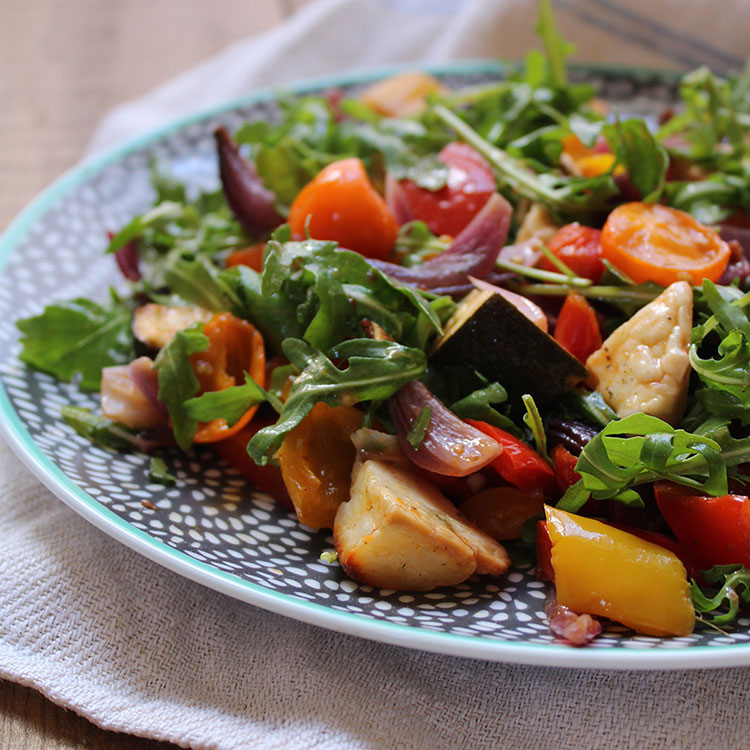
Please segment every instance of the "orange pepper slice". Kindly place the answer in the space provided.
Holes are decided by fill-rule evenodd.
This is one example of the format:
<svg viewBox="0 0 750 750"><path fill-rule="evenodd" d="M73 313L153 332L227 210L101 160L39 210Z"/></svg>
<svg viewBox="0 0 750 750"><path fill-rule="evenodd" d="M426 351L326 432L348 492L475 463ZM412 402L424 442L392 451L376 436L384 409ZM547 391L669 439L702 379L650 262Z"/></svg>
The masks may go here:
<svg viewBox="0 0 750 750"><path fill-rule="evenodd" d="M351 433L359 428L363 415L357 408L345 406L331 406L319 401L304 419L285 436L277 455L280 464L282 477L300 522L315 528L331 528L339 506L349 499L352 468L357 454L351 439Z"/></svg>
<svg viewBox="0 0 750 750"><path fill-rule="evenodd" d="M685 212L662 205L634 202L621 205L610 213L601 234L602 255L637 283L653 281L666 287L677 281L685 280L694 285L700 285L705 277L716 283L726 269L731 253L729 246L714 230L702 224Z"/></svg>
<svg viewBox="0 0 750 750"><path fill-rule="evenodd" d="M223 390L244 383L244 372L248 373L261 388L266 386L265 351L262 336L252 324L229 313L221 313L213 316L203 329L204 334L210 339L206 350L190 356L191 364L200 384L200 393ZM199 423L194 442L199 443L210 443L222 440L240 431L250 421L258 407L253 405L231 428L223 418Z"/></svg>

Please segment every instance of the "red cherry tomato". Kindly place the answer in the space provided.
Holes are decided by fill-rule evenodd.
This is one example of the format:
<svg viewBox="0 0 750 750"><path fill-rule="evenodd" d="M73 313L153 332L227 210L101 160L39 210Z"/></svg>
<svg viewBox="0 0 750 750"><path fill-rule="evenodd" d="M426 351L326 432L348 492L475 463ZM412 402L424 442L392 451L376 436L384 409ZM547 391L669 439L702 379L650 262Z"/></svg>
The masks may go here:
<svg viewBox="0 0 750 750"><path fill-rule="evenodd" d="M556 341L581 362L585 364L588 357L602 346L602 338L595 312L583 296L575 292L569 292L559 314L555 328L554 337Z"/></svg>
<svg viewBox="0 0 750 750"><path fill-rule="evenodd" d="M313 239L337 241L341 247L358 252L364 256L383 260L390 257L398 232L398 226L383 199L373 187L361 161L355 158L348 158L329 164L309 183L304 187L292 204L288 218L293 236L303 240L307 229Z"/></svg>
<svg viewBox="0 0 750 750"><path fill-rule="evenodd" d="M579 276L590 279L595 284L599 282L605 270L602 260L601 231L575 223L563 226L547 244L549 250ZM559 270L544 256L539 266L546 270L555 271Z"/></svg>
<svg viewBox="0 0 750 750"><path fill-rule="evenodd" d="M679 541L701 571L722 564L740 564L750 567L750 497L732 494L718 497L709 497L688 488L668 482L657 482L654 487L656 500L661 513Z"/></svg>
<svg viewBox="0 0 750 750"><path fill-rule="evenodd" d="M518 488L529 491L537 489L541 489L546 497L559 495L554 471L550 465L535 451L525 443L509 433L485 422L468 419L465 421L494 439L502 445L503 451L491 464L505 481Z"/></svg>
<svg viewBox="0 0 750 750"><path fill-rule="evenodd" d="M434 234L455 236L460 233L481 209L497 188L494 173L482 156L468 144L454 142L445 146L438 155L437 159L449 167L446 185L437 191L430 191L407 179L400 181L404 191L404 199L414 219L423 220Z"/></svg>

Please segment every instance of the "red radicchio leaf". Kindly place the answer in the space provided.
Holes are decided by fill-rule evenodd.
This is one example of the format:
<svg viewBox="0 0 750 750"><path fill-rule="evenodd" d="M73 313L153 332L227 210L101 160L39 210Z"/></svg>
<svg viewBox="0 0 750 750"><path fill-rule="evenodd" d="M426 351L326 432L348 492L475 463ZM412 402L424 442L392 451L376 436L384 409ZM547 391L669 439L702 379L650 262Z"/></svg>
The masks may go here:
<svg viewBox="0 0 750 750"><path fill-rule="evenodd" d="M460 419L448 409L419 381L412 381L404 386L388 400L389 410L402 451L417 466L440 475L455 476L466 476L481 469L495 459L502 451L502 446L496 441ZM415 421L426 406L430 408L430 419L421 442L416 450L408 441L407 436Z"/></svg>
<svg viewBox="0 0 750 750"><path fill-rule="evenodd" d="M550 629L554 635L570 645L577 646L585 646L602 632L602 624L598 619L588 614L579 615L567 607L558 604L554 596L550 596L545 604L545 611L547 615Z"/></svg>
<svg viewBox="0 0 750 750"><path fill-rule="evenodd" d="M115 252L114 256L119 269L125 278L131 281L136 282L141 279L141 274L139 264L140 257L136 239L132 240ZM115 234L112 232L106 232L110 241Z"/></svg>
<svg viewBox="0 0 750 750"><path fill-rule="evenodd" d="M501 196L495 192L481 210L455 239L448 249L439 255L418 266L409 268L382 261L370 260L372 264L394 279L426 289L447 288L467 283L470 276L483 279L493 268L498 255L507 238L512 211L510 204Z"/></svg>
<svg viewBox="0 0 750 750"><path fill-rule="evenodd" d="M218 151L219 170L224 193L231 210L249 236L254 238L262 235L280 225L284 221L274 207L274 194L264 186L253 165L241 156L237 145L224 127L220 127L214 132Z"/></svg>

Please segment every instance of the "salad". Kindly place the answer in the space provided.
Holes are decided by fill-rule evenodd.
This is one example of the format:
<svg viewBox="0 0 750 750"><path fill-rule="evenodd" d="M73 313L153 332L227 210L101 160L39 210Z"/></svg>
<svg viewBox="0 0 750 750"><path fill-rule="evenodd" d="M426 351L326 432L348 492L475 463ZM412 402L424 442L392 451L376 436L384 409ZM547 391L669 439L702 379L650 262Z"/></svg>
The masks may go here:
<svg viewBox="0 0 750 750"><path fill-rule="evenodd" d="M153 165L154 206L111 234L107 249L129 286L103 303L81 298L48 306L37 316L18 321L24 363L101 395L101 412L66 406L61 415L76 432L114 450L151 452L150 480L170 484L169 456L202 443L313 529L332 529L336 549L326 559L360 582L386 589L424 592L478 575L501 579L512 565L535 560L537 575L551 584L546 607L552 632L569 644L584 645L611 619L648 636L687 636L697 625L730 629L750 595L750 291L750 68L724 80L701 68L682 78L680 111L665 111L659 123L619 115L590 85L569 82L564 60L572 49L557 33L549 0L541 0L537 30L544 45L504 79L455 91L421 72L401 73L347 97L340 91L279 99L279 117L215 131L221 189L197 195Z"/></svg>

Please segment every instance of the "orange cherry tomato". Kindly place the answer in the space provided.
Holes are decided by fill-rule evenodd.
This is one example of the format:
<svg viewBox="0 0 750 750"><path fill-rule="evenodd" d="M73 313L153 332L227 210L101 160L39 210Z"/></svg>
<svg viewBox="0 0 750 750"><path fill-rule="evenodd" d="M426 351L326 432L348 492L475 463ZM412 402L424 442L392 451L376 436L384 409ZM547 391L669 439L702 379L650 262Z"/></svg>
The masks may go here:
<svg viewBox="0 0 750 750"><path fill-rule="evenodd" d="M583 296L576 292L569 292L559 314L555 328L554 337L556 341L581 362L585 364L587 357L602 346L602 338L595 312Z"/></svg>
<svg viewBox="0 0 750 750"><path fill-rule="evenodd" d="M226 258L225 266L228 268L239 265L245 265L260 273L263 269L263 255L265 247L265 243L260 243L233 252Z"/></svg>
<svg viewBox="0 0 750 750"><path fill-rule="evenodd" d="M222 390L245 382L244 375L245 371L262 387L266 386L265 353L263 338L253 325L228 313L221 313L213 316L203 329L204 334L210 339L206 350L190 356L191 364L200 384L200 393ZM240 431L250 420L257 409L254 405L230 428L223 418L199 423L194 442L199 443L210 443L222 440Z"/></svg>
<svg viewBox="0 0 750 750"><path fill-rule="evenodd" d="M601 231L575 222L564 226L557 232L547 244L549 250L579 276L590 279L594 284L599 282L605 270L602 260ZM558 270L547 257L543 257L539 266L545 270L554 271Z"/></svg>
<svg viewBox="0 0 750 750"><path fill-rule="evenodd" d="M700 285L705 277L716 283L728 265L731 252L728 244L719 237L718 233L702 224L687 213L663 205L632 202L620 206L610 213L602 231L602 255L637 283L652 281L665 286L685 279L694 285Z"/></svg>
<svg viewBox="0 0 750 750"><path fill-rule="evenodd" d="M317 176L303 188L291 206L288 219L294 237L305 238L306 224L312 239L337 241L341 247L356 251L367 257L386 260L391 255L398 231L398 226L382 197L374 189L360 160L356 158L349 158L332 163L319 172Z"/></svg>

